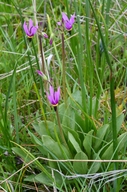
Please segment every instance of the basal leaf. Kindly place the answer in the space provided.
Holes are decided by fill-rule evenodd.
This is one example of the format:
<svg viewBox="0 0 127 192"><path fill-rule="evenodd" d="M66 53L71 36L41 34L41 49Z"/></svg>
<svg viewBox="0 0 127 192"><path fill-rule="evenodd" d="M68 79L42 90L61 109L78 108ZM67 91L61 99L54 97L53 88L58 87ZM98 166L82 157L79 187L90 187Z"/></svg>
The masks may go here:
<svg viewBox="0 0 127 192"><path fill-rule="evenodd" d="M92 130L88 132L85 136L83 143L84 148L89 158L90 158L91 154L92 142L93 134L94 130Z"/></svg>
<svg viewBox="0 0 127 192"><path fill-rule="evenodd" d="M76 173L83 174L87 173L88 167L88 162L83 162L79 161L81 162L74 162L73 165L74 169ZM88 160L88 159L87 155L83 152L82 151L78 153L77 153L74 158L76 160Z"/></svg>
<svg viewBox="0 0 127 192"><path fill-rule="evenodd" d="M97 133L95 137L96 137L94 141L95 141L93 147L95 150L95 151L99 150L100 145L103 143L103 140L106 134L108 129L109 129L109 125L107 124L103 125L105 126L100 127L97 131Z"/></svg>
<svg viewBox="0 0 127 192"><path fill-rule="evenodd" d="M99 169L101 165L101 162L95 162L97 161L94 162L91 164L89 173L96 173ZM95 153L93 156L93 159L96 160L101 160L98 154Z"/></svg>
<svg viewBox="0 0 127 192"><path fill-rule="evenodd" d="M122 150L124 148L125 144L127 141L127 132L124 133L118 137L118 151L119 153L121 149ZM113 144L112 142L103 154L101 158L102 159L111 159L113 156L113 152L114 154L113 149Z"/></svg>
<svg viewBox="0 0 127 192"><path fill-rule="evenodd" d="M68 138L71 143L76 151L77 153L81 151L82 151L78 143L75 139L73 135L69 132L68 133Z"/></svg>
<svg viewBox="0 0 127 192"><path fill-rule="evenodd" d="M50 136L44 135L43 134L42 139L43 143L49 151L53 154L59 159L71 158L70 154L67 148L61 144L59 146L58 142L54 141Z"/></svg>

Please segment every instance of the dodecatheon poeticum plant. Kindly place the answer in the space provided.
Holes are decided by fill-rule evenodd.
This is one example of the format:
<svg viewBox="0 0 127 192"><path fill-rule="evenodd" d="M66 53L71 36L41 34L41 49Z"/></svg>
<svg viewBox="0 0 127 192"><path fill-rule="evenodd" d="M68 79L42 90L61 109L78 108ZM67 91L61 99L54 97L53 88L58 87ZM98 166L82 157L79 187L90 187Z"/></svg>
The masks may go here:
<svg viewBox="0 0 127 192"><path fill-rule="evenodd" d="M70 20L64 12L62 12L62 21L56 23L60 26L63 24L64 24L64 27L69 31L72 29L73 25L75 22L75 12L70 18Z"/></svg>
<svg viewBox="0 0 127 192"><path fill-rule="evenodd" d="M29 38L32 38L36 33L38 29L38 25L34 26L33 23L32 19L30 19L28 24L25 22L24 21L23 27L26 34Z"/></svg>
<svg viewBox="0 0 127 192"><path fill-rule="evenodd" d="M49 89L49 93L47 93L47 97L51 105L55 107L56 106L58 105L60 98L60 87L58 87L57 91L54 91L54 87L50 85Z"/></svg>

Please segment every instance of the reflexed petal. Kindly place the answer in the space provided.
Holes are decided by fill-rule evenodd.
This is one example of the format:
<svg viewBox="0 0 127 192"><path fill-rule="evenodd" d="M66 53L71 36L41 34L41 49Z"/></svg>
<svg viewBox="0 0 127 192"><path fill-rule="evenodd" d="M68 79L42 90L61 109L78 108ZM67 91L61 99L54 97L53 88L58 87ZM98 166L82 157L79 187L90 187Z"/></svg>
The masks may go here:
<svg viewBox="0 0 127 192"><path fill-rule="evenodd" d="M51 97L54 98L54 90L53 86L50 85L49 89Z"/></svg>
<svg viewBox="0 0 127 192"><path fill-rule="evenodd" d="M29 21L29 32L33 26L33 22L31 18Z"/></svg>
<svg viewBox="0 0 127 192"><path fill-rule="evenodd" d="M70 23L73 25L75 21L75 13L71 16L70 21Z"/></svg>
<svg viewBox="0 0 127 192"><path fill-rule="evenodd" d="M32 36L37 32L37 28L33 26L31 29L31 36Z"/></svg>
<svg viewBox="0 0 127 192"><path fill-rule="evenodd" d="M70 21L69 20L67 16L63 11L62 13L62 18L64 22L66 21Z"/></svg>
<svg viewBox="0 0 127 192"><path fill-rule="evenodd" d="M27 28L26 22L24 22L23 26L25 33Z"/></svg>
<svg viewBox="0 0 127 192"><path fill-rule="evenodd" d="M47 97L50 103L52 103L52 99L51 95L47 93Z"/></svg>
<svg viewBox="0 0 127 192"><path fill-rule="evenodd" d="M23 25L24 30L27 35L29 34L28 27L25 21Z"/></svg>
<svg viewBox="0 0 127 192"><path fill-rule="evenodd" d="M59 86L57 92L55 92L55 98L56 104L59 102L60 98L60 88Z"/></svg>

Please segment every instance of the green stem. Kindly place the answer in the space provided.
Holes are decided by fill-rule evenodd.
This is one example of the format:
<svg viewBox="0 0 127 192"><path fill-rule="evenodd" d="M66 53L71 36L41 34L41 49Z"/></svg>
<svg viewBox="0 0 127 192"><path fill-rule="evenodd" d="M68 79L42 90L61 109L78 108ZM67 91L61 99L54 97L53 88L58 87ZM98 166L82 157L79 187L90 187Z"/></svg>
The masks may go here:
<svg viewBox="0 0 127 192"><path fill-rule="evenodd" d="M114 159L116 159L117 161L118 157L117 144L117 126L115 118L116 120L116 109L115 104L116 106L115 101L114 86L114 78L111 70L110 73L110 91L111 103L112 117L112 125L113 139L113 151L116 151L114 155Z"/></svg>
<svg viewBox="0 0 127 192"><path fill-rule="evenodd" d="M64 47L65 49L64 42L64 35L63 31L61 35L62 39L62 67L63 71L62 69L63 75L63 98L64 96L65 107L67 107L67 100L66 97L67 99L66 94L66 72L65 59L65 51Z"/></svg>
<svg viewBox="0 0 127 192"><path fill-rule="evenodd" d="M40 35L38 36L39 40L39 44L41 57L42 64L42 68L41 69L45 75L45 65L43 51L42 40L42 36Z"/></svg>
<svg viewBox="0 0 127 192"><path fill-rule="evenodd" d="M14 124L16 132L16 140L19 145L19 135L18 122L17 108L16 92L16 84L15 86L16 79L16 75L14 72L13 83L13 98L14 112Z"/></svg>
<svg viewBox="0 0 127 192"><path fill-rule="evenodd" d="M66 147L68 148L64 135L60 121L60 119L58 111L58 107L56 106L55 105L54 109L56 113L58 125L59 127L61 138Z"/></svg>

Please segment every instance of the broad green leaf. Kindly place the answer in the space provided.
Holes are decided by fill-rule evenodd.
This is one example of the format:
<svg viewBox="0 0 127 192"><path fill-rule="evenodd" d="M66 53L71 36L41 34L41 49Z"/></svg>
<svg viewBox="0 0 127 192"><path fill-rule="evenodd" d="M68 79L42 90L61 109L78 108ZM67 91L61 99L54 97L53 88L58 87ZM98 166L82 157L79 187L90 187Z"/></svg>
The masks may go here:
<svg viewBox="0 0 127 192"><path fill-rule="evenodd" d="M124 147L127 142L127 132L123 133L123 134L119 136L117 142L118 140L118 152L120 152ZM113 155L114 151L113 153L113 143L110 144L110 145L103 154L101 158L102 159L111 159Z"/></svg>
<svg viewBox="0 0 127 192"><path fill-rule="evenodd" d="M74 169L76 173L83 174L87 173L88 167L88 162L83 162L79 161L81 162L74 162L73 165ZM82 151L78 153L77 153L74 158L74 160L88 160L88 159L87 155L83 152Z"/></svg>
<svg viewBox="0 0 127 192"><path fill-rule="evenodd" d="M42 146L42 141L38 139L35 135L28 130L28 133L32 139L35 144Z"/></svg>
<svg viewBox="0 0 127 192"><path fill-rule="evenodd" d="M39 124L35 124L34 122L33 126L35 130L40 136L41 137L44 135L49 135L53 137L51 138L55 138L54 130L54 126L57 126L53 123L55 122L48 121L47 120L45 124L45 121L41 121Z"/></svg>
<svg viewBox="0 0 127 192"><path fill-rule="evenodd" d="M72 129L68 127L67 126L65 130L64 128L65 137L67 135L68 138L68 132L70 132L78 143L80 145L81 145L81 141L77 132L77 131Z"/></svg>
<svg viewBox="0 0 127 192"><path fill-rule="evenodd" d="M54 181L53 183L51 179L50 179L43 173L38 174L35 178L35 182L36 181L44 185L44 184L49 186L53 186L54 184L58 187L60 187L61 186L63 181L62 182L62 178L60 174L54 171L53 174L52 180L53 178L54 180Z"/></svg>
<svg viewBox="0 0 127 192"><path fill-rule="evenodd" d="M123 123L124 119L124 114L123 113L121 114L117 117L117 133L120 131L122 123Z"/></svg>
<svg viewBox="0 0 127 192"><path fill-rule="evenodd" d="M78 143L75 139L73 135L69 132L68 133L68 138L72 145L76 151L77 153L81 151L82 151Z"/></svg>
<svg viewBox="0 0 127 192"><path fill-rule="evenodd" d="M96 142L94 143L93 147L95 150L95 151L99 150L100 145L103 143L103 140L106 134L108 129L109 129L109 125L107 124L105 124L105 125L98 129L97 132L96 136L94 137L96 137L94 141Z"/></svg>
<svg viewBox="0 0 127 192"><path fill-rule="evenodd" d="M61 112L60 108L59 111L60 116L62 116L62 122L61 120L63 127L64 125L64 129L66 129L66 127L71 127L71 129L74 129L75 125L75 115L74 111L69 103L68 102L68 106L66 108L64 105L65 110L64 108L64 112Z"/></svg>
<svg viewBox="0 0 127 192"><path fill-rule="evenodd" d="M54 141L50 136L44 135L43 134L42 139L43 143L47 149L59 159L71 158L70 154L67 148L61 144L59 146L58 142Z"/></svg>
<svg viewBox="0 0 127 192"><path fill-rule="evenodd" d="M85 120L82 118L82 116L76 112L75 113L75 118L76 124L75 125L75 129L80 131L87 129L85 128L86 126ZM84 131L84 132L85 132L86 131Z"/></svg>
<svg viewBox="0 0 127 192"><path fill-rule="evenodd" d="M90 169L89 173L96 173L99 169L101 165L101 162L93 162L90 167ZM99 155L95 153L93 156L93 159L96 160L101 160L99 156L97 156Z"/></svg>
<svg viewBox="0 0 127 192"><path fill-rule="evenodd" d="M124 114L120 114L116 119L117 130L117 134L118 134L121 128L121 126L123 122L124 118ZM108 130L105 138L107 142L112 141L113 137L111 126L111 125L110 123L109 132Z"/></svg>
<svg viewBox="0 0 127 192"><path fill-rule="evenodd" d="M41 153L43 155L47 155L48 154L46 150L44 149L43 145L42 140L41 140L34 135L34 134L29 131L28 130L29 136L30 134L31 139Z"/></svg>
<svg viewBox="0 0 127 192"><path fill-rule="evenodd" d="M83 143L84 148L89 158L90 158L91 154L92 142L93 134L94 130L92 130L88 132L85 136Z"/></svg>
<svg viewBox="0 0 127 192"><path fill-rule="evenodd" d="M24 179L24 181L31 182L33 182L31 183L35 182L35 176L37 175L29 175L31 176L26 176Z"/></svg>
<svg viewBox="0 0 127 192"><path fill-rule="evenodd" d="M82 105L82 102L81 91L77 90L76 91L72 93L72 96L75 101L81 105Z"/></svg>
<svg viewBox="0 0 127 192"><path fill-rule="evenodd" d="M13 147L12 150L19 156L23 159L25 163L27 163L31 161L32 159L33 161L33 159L29 153L28 154L24 151L21 149L17 147Z"/></svg>

